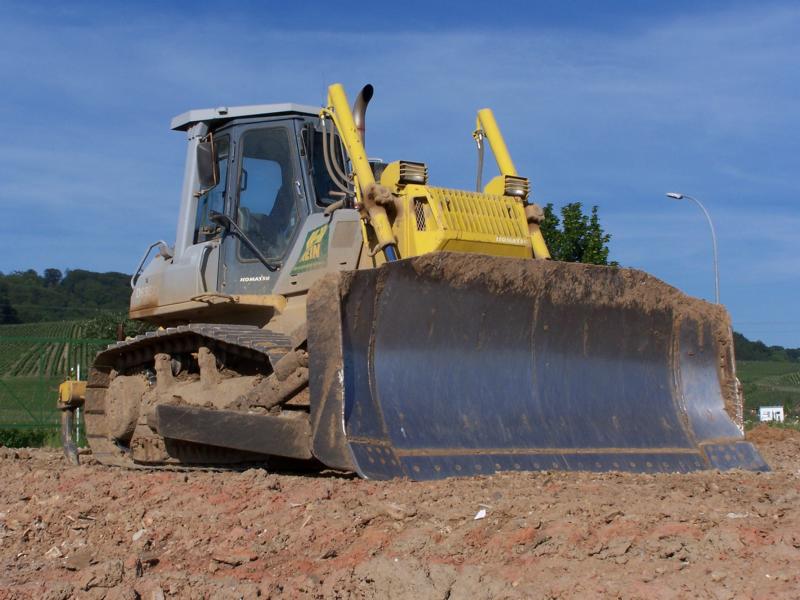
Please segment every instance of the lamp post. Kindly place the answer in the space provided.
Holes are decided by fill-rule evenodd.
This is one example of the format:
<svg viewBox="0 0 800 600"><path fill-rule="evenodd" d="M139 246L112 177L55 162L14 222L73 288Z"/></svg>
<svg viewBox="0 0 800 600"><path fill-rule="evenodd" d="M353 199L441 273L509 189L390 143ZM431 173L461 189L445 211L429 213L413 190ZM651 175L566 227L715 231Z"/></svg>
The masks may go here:
<svg viewBox="0 0 800 600"><path fill-rule="evenodd" d="M691 196L680 193L671 192L666 194L667 197L677 200L688 199L696 203L704 213L709 225L711 233L713 252L715 283L715 299L717 304L720 304L719 281L718 256L715 230L709 213L700 201Z"/></svg>

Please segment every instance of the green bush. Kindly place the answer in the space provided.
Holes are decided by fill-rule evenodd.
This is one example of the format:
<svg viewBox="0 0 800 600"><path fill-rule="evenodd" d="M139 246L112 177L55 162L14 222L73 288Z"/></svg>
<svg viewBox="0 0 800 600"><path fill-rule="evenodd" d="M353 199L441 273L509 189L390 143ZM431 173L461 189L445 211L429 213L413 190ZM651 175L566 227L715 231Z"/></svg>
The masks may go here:
<svg viewBox="0 0 800 600"><path fill-rule="evenodd" d="M0 429L0 446L17 448L26 447L60 447L60 431L56 429L42 428L26 428L24 429Z"/></svg>

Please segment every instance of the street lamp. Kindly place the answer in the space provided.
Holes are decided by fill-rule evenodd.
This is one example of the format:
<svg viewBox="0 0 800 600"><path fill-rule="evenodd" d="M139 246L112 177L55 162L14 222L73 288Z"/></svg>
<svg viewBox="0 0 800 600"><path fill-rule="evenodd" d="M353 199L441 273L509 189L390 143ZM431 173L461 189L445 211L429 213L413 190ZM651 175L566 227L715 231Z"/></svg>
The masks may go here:
<svg viewBox="0 0 800 600"><path fill-rule="evenodd" d="M710 215L706 209L699 200L691 196L679 193L671 192L666 194L667 197L677 200L686 199L694 201L701 209L705 215L709 225L711 233L713 250L714 271L715 277L715 295L716 303L720 304L719 283L719 277L718 260L717 245L715 231Z"/></svg>

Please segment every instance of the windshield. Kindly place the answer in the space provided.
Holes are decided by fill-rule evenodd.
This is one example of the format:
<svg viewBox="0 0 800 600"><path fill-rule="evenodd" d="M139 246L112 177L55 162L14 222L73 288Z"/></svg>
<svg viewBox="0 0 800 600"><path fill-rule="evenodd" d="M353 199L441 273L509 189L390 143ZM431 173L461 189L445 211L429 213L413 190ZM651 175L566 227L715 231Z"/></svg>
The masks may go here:
<svg viewBox="0 0 800 600"><path fill-rule="evenodd" d="M262 129L248 130L242 137L241 173L239 183L238 223L243 232L259 249L266 258L276 260L283 256L299 223L299 216L295 188L299 179L296 175L293 158L295 151L291 146L287 128L281 127L271 127ZM245 260L256 260L256 256L246 245L240 244L240 259Z"/></svg>

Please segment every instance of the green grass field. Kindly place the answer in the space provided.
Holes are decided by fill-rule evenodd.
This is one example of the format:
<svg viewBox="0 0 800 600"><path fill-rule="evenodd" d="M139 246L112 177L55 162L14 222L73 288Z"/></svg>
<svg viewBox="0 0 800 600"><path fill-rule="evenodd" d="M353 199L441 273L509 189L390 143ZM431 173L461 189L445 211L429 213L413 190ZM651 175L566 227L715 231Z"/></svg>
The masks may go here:
<svg viewBox="0 0 800 600"><path fill-rule="evenodd" d="M56 402L59 384L64 380L59 377L7 377L0 379L0 428L35 427L58 427L60 415L56 408Z"/></svg>

